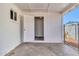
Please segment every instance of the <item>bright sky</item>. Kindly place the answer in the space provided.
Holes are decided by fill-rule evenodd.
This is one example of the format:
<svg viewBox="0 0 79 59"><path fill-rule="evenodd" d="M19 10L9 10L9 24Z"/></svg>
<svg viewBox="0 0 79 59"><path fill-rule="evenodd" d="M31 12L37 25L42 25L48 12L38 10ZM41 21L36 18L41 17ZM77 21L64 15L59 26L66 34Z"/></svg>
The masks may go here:
<svg viewBox="0 0 79 59"><path fill-rule="evenodd" d="M74 9L70 12L64 15L64 24L65 24L70 21L78 21L79 23L79 7L78 7Z"/></svg>

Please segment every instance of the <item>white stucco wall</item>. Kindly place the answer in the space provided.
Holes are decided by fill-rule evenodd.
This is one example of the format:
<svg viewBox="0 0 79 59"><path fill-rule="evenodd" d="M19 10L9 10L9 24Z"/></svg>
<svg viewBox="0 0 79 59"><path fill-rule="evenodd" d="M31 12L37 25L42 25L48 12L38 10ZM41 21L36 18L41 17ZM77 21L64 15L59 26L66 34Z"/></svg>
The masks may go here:
<svg viewBox="0 0 79 59"><path fill-rule="evenodd" d="M64 39L62 36L62 28L63 22L62 24L61 14L57 13L50 13L36 12L33 12L29 13L25 13L24 20L27 20L27 22L25 22L27 25L28 21L28 19L30 24L31 22L31 31L32 29L31 33L28 33L33 36L32 37L34 36L34 16L44 16L44 41L35 41L34 38L32 39L28 39L27 36L25 40L24 38L24 42L39 42L43 43L41 42L45 43L43 42L56 43L63 43ZM32 20L29 20L28 17L28 16L32 16L29 18ZM27 26L30 27L29 25ZM30 37L32 36L28 36ZM27 29L27 28L26 27L26 29ZM29 28L29 30L30 30L30 29ZM27 32L28 32L28 31L27 30ZM27 34L27 35L28 35L29 34ZM26 35L25 34L25 36L26 36Z"/></svg>
<svg viewBox="0 0 79 59"><path fill-rule="evenodd" d="M9 4L3 3L5 4L1 3L0 4L0 55L4 55L8 52L14 48L18 45L20 44L20 27L19 16L21 13L21 12L15 5L11 4L7 3ZM18 16L17 21L14 21L10 19L10 9L12 9L17 12L17 18Z"/></svg>

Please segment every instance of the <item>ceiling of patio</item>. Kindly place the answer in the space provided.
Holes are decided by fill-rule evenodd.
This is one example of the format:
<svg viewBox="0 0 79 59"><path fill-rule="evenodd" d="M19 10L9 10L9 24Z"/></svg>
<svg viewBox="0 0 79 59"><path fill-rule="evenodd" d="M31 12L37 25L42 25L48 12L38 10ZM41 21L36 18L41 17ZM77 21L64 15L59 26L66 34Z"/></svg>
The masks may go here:
<svg viewBox="0 0 79 59"><path fill-rule="evenodd" d="M58 13L62 12L71 7L75 4L73 3L15 3L15 5L19 7L22 11L27 12L60 12Z"/></svg>

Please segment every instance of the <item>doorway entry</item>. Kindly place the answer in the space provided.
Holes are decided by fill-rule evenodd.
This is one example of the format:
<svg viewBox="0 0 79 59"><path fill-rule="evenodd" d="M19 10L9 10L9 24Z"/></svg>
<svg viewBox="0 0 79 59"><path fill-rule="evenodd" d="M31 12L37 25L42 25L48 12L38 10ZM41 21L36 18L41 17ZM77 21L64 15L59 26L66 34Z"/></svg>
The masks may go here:
<svg viewBox="0 0 79 59"><path fill-rule="evenodd" d="M35 40L44 40L44 17L34 17L35 23Z"/></svg>

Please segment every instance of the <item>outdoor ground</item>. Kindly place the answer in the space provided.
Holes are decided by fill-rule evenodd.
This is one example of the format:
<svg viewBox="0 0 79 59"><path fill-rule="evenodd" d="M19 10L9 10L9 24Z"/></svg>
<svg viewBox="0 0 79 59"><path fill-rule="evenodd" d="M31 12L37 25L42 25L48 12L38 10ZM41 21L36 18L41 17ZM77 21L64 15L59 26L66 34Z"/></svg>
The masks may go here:
<svg viewBox="0 0 79 59"><path fill-rule="evenodd" d="M24 43L22 44L17 47L12 51L5 55L8 56L78 56L78 49L76 49L76 48L65 44L57 43Z"/></svg>

